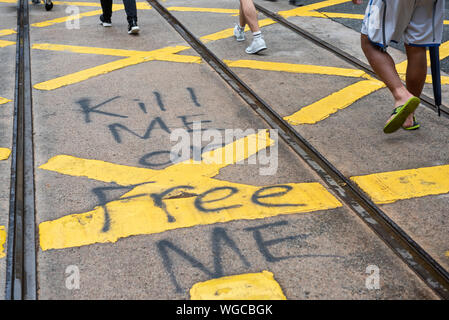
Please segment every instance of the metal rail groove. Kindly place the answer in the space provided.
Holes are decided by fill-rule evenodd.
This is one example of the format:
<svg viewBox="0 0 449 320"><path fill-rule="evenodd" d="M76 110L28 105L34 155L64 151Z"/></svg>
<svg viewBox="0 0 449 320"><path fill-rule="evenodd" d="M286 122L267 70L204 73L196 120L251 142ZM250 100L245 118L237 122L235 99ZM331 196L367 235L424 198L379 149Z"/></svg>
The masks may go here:
<svg viewBox="0 0 449 320"><path fill-rule="evenodd" d="M29 17L28 0L18 0L17 9L16 73L14 103L13 141L11 163L11 184L9 217L5 296L9 300L36 300L36 263L34 199L34 181L32 123L32 104L29 23Z"/></svg>
<svg viewBox="0 0 449 320"><path fill-rule="evenodd" d="M376 79L380 79L369 65L352 55L340 49L318 37L294 24L278 14L271 11L258 4L255 3L255 8L268 17L310 41L334 54L340 58L351 64L358 69L363 71ZM425 94L421 94L420 98L425 106L437 112L437 108L434 100ZM440 105L441 113L444 117L449 118L449 108L445 105Z"/></svg>
<svg viewBox="0 0 449 320"><path fill-rule="evenodd" d="M156 0L147 0L150 5L185 39L194 50L198 52L202 59L210 65L236 93L259 114L271 128L278 130L279 134L284 140L323 180L331 190L369 226L437 295L443 299L449 299L449 273L443 268L423 249L347 178L340 172L278 114L250 88L212 52L199 40L164 7Z"/></svg>

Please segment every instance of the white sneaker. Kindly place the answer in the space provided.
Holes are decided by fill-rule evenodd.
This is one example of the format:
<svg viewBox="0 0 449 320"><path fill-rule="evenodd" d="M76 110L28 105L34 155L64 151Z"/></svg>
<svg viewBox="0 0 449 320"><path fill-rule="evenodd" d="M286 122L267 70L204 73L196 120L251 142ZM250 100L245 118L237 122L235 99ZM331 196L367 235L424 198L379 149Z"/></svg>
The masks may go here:
<svg viewBox="0 0 449 320"><path fill-rule="evenodd" d="M243 32L237 24L236 24L234 28L234 35L236 38L236 40L240 42L245 40L245 33L243 29Z"/></svg>
<svg viewBox="0 0 449 320"><path fill-rule="evenodd" d="M107 20L105 19L103 15L102 15L98 18L100 19L100 23L98 23L104 27L110 27L112 26L111 19Z"/></svg>
<svg viewBox="0 0 449 320"><path fill-rule="evenodd" d="M255 54L263 50L267 49L266 44L263 38L260 36L261 37L254 38L250 46L246 48L245 52L249 54Z"/></svg>

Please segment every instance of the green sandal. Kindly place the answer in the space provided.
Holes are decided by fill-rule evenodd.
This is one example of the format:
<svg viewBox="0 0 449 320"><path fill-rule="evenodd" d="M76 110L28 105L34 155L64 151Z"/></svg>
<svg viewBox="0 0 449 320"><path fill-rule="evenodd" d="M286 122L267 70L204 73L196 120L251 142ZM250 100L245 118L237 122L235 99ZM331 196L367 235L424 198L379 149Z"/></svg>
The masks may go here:
<svg viewBox="0 0 449 320"><path fill-rule="evenodd" d="M405 104L394 109L392 114L394 116L385 126L383 130L385 134L393 133L403 126L402 125L410 114L414 112L420 103L420 99L416 97L411 97Z"/></svg>
<svg viewBox="0 0 449 320"><path fill-rule="evenodd" d="M412 126L407 127L403 127L403 126L401 127L405 130L416 130L420 128L420 125L416 120L415 116L413 116L413 122Z"/></svg>

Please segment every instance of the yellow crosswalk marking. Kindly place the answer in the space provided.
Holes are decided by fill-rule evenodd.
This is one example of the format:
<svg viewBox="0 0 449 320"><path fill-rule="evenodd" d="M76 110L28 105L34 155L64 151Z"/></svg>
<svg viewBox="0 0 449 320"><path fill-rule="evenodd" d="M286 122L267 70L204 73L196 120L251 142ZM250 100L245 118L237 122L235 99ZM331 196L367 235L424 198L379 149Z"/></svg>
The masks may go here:
<svg viewBox="0 0 449 320"><path fill-rule="evenodd" d="M122 166L93 160L80 159L68 156L59 156L51 159L39 168L75 176L83 176L93 179L125 185L142 183L118 199L85 213L69 215L52 221L47 221L39 224L40 243L42 250L57 249L87 245L95 243L115 242L121 238L134 235L159 233L164 231L245 219L258 219L280 215L331 209L343 205L319 183L290 183L280 186L258 187L213 179L221 169L230 163L215 163L218 156L237 150L233 163L243 160L275 143L265 131L248 136L204 155L204 162L194 164L190 160L172 165L162 170L154 170ZM253 200L256 195L264 198L264 203ZM157 201L155 196L168 193ZM248 145L245 152L238 145ZM105 230L106 220L109 227ZM107 208L107 221L105 208Z"/></svg>
<svg viewBox="0 0 449 320"><path fill-rule="evenodd" d="M4 258L6 255L5 251L5 247L7 236L6 231L4 226L0 226L0 258Z"/></svg>
<svg viewBox="0 0 449 320"><path fill-rule="evenodd" d="M367 74L360 70L347 68L341 68L324 66L296 64L265 61L249 60L239 60L235 61L229 60L223 60L228 66L233 67L246 68L259 70L288 72L293 73L310 74L331 75L349 77L363 77Z"/></svg>
<svg viewBox="0 0 449 320"><path fill-rule="evenodd" d="M358 100L385 86L382 82L374 79L369 80L363 80L342 89L308 106L304 107L290 116L284 117L284 119L293 125L308 124L313 124L325 119L334 113L351 105Z"/></svg>
<svg viewBox="0 0 449 320"><path fill-rule="evenodd" d="M191 300L287 300L279 284L274 278L273 273L267 271L263 271L260 273L253 273L229 276L210 280L196 284L191 288L190 293Z"/></svg>
<svg viewBox="0 0 449 320"><path fill-rule="evenodd" d="M0 148L0 161L3 160L7 160L9 157L11 153L11 150L8 148Z"/></svg>
<svg viewBox="0 0 449 320"><path fill-rule="evenodd" d="M14 45L17 43L13 41L0 40L0 48L6 47L9 46Z"/></svg>
<svg viewBox="0 0 449 320"><path fill-rule="evenodd" d="M297 16L303 16L322 17L326 17L325 15L314 10L316 10L321 9L327 7L340 4L347 2L349 2L352 0L325 0L327 1L316 2L318 3L311 4L293 9L278 12L278 14L284 17L285 18Z"/></svg>
<svg viewBox="0 0 449 320"><path fill-rule="evenodd" d="M379 204L383 204L395 202L399 200L407 199L432 195L436 195L449 193L449 165L440 165L442 166L426 167L417 169L413 169L378 173L368 175L351 177L354 182L371 197L374 202Z"/></svg>
<svg viewBox="0 0 449 320"><path fill-rule="evenodd" d="M2 29L4 30L0 30L0 37L3 36L12 35L10 34L15 34L16 32L15 30L11 29Z"/></svg>
<svg viewBox="0 0 449 320"><path fill-rule="evenodd" d="M61 23L64 23L68 21L79 20L80 18L85 17L97 16L102 14L102 10L100 9L101 10L96 10L82 13L75 15L71 15L53 19L52 20L48 20L41 22L31 24L32 27L36 27L41 28L50 26Z"/></svg>
<svg viewBox="0 0 449 320"><path fill-rule="evenodd" d="M104 74L129 66L153 60L192 63L201 63L201 58L193 56L189 56L175 55L175 53L191 48L184 46L176 46L144 52L131 52L126 50L106 49L104 50L103 54L120 56L123 54L129 53L129 57L94 67L39 83L33 87L40 90L53 90L65 86L83 81L99 75ZM83 53L89 53L100 54L103 49L75 46L59 46L43 45L45 46L34 45L33 48L45 48L58 51L69 51Z"/></svg>
<svg viewBox="0 0 449 320"><path fill-rule="evenodd" d="M11 100L1 97L0 98L0 105L5 104L11 101Z"/></svg>
<svg viewBox="0 0 449 320"><path fill-rule="evenodd" d="M167 7L168 12L169 11L188 12L196 12L217 13L239 14L239 10L234 9L214 8L207 8L187 7L180 7L174 6L172 7Z"/></svg>

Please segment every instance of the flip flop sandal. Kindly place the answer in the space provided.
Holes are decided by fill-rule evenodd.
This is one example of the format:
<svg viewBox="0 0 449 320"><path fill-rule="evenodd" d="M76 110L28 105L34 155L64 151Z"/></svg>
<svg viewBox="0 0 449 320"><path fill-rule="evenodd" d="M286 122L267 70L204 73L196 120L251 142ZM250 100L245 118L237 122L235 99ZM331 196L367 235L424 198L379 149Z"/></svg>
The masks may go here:
<svg viewBox="0 0 449 320"><path fill-rule="evenodd" d="M416 130L420 128L420 125L416 120L415 116L413 116L413 122L412 126L406 127L401 127L405 130Z"/></svg>
<svg viewBox="0 0 449 320"><path fill-rule="evenodd" d="M394 109L392 115L394 115L390 121L386 124L383 130L386 134L392 133L396 131L401 128L407 117L416 110L420 103L420 99L416 97L411 97L405 104Z"/></svg>

